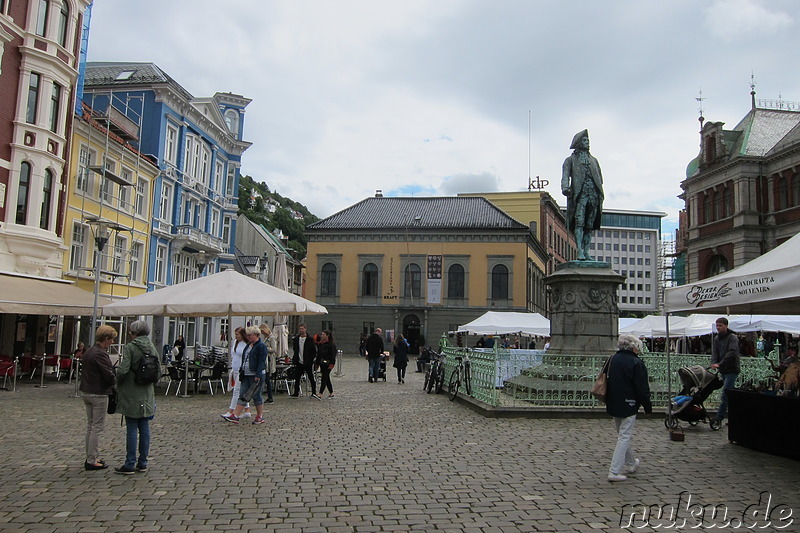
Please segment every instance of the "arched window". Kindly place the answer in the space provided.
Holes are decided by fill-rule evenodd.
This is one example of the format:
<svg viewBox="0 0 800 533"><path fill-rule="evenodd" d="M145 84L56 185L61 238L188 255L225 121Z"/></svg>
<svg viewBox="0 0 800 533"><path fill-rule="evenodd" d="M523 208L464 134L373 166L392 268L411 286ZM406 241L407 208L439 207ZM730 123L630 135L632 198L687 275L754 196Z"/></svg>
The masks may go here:
<svg viewBox="0 0 800 533"><path fill-rule="evenodd" d="M421 291L421 269L419 265L413 263L406 266L405 271L405 278L404 297L420 297Z"/></svg>
<svg viewBox="0 0 800 533"><path fill-rule="evenodd" d="M708 272L708 277L714 276L726 272L729 268L727 259L724 255L716 254L711 259L709 263Z"/></svg>
<svg viewBox="0 0 800 533"><path fill-rule="evenodd" d="M58 42L63 47L67 47L67 42L69 14L70 14L68 4L66 0L62 0L61 3L58 24Z"/></svg>
<svg viewBox="0 0 800 533"><path fill-rule="evenodd" d="M491 275L491 298L497 300L508 299L509 294L509 290L508 286L509 282L508 268L504 265L495 265L492 270Z"/></svg>
<svg viewBox="0 0 800 533"><path fill-rule="evenodd" d="M364 266L362 274L362 296L378 296L378 269L376 265L372 263L369 263Z"/></svg>
<svg viewBox="0 0 800 533"><path fill-rule="evenodd" d="M321 270L321 275L320 296L336 296L337 278L337 270L335 265L331 263L325 263Z"/></svg>
<svg viewBox="0 0 800 533"><path fill-rule="evenodd" d="M788 192L789 192L787 178L783 176L779 178L778 185L778 209L782 210L789 207L789 203Z"/></svg>
<svg viewBox="0 0 800 533"><path fill-rule="evenodd" d="M703 215L702 219L704 224L710 223L713 219L712 214L712 201L710 193L705 193L703 199Z"/></svg>
<svg viewBox="0 0 800 533"><path fill-rule="evenodd" d="M453 264L448 268L447 289L447 297L451 299L463 299L465 296L465 272L463 266L459 264Z"/></svg>
<svg viewBox="0 0 800 533"><path fill-rule="evenodd" d="M224 118L229 131L235 135L238 134L239 122L239 114L236 110L232 109L227 109L224 114Z"/></svg>
<svg viewBox="0 0 800 533"><path fill-rule="evenodd" d="M50 213L52 198L53 172L49 169L45 170L40 220L40 228L46 230L50 230Z"/></svg>
<svg viewBox="0 0 800 533"><path fill-rule="evenodd" d="M28 208L28 198L31 176L31 165L27 162L22 162L21 164L17 198L16 223L22 225L26 224Z"/></svg>

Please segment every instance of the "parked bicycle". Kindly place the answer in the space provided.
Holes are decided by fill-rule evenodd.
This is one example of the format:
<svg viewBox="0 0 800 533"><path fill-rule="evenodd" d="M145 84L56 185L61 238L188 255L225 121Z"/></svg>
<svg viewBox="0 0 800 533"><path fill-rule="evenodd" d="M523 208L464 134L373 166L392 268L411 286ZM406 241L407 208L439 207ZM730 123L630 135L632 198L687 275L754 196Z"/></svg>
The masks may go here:
<svg viewBox="0 0 800 533"><path fill-rule="evenodd" d="M427 393L431 393L433 391L440 393L443 387L445 377L444 360L444 355L433 352L431 354L431 359L425 377L423 388Z"/></svg>
<svg viewBox="0 0 800 533"><path fill-rule="evenodd" d="M465 392L468 396L472 395L470 362L468 358L463 356L454 356L457 364L450 377L448 393L451 401L455 399L463 382Z"/></svg>

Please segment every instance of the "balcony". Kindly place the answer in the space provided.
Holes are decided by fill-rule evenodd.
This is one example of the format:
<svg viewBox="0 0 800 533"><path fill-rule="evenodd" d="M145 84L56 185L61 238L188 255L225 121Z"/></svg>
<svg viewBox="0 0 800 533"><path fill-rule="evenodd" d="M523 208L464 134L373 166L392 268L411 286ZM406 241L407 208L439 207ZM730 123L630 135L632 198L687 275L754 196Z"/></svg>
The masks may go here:
<svg viewBox="0 0 800 533"><path fill-rule="evenodd" d="M224 248L222 239L213 236L190 225L181 225L176 227L176 232L173 238L173 243L182 248L188 247L198 251L203 251L209 253L220 254L224 252Z"/></svg>

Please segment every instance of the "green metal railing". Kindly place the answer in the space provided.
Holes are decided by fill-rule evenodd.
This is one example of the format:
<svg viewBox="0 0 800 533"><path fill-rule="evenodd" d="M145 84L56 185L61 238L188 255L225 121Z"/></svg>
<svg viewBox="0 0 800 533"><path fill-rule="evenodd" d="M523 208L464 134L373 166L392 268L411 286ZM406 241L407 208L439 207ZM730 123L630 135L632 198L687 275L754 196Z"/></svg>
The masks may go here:
<svg viewBox="0 0 800 533"><path fill-rule="evenodd" d="M456 363L453 356L468 356L471 367L472 398L492 407L586 409L604 410L605 406L594 399L589 392L607 357L587 355L549 355L540 350L478 349L458 348L442 343L439 348L445 354L446 386ZM647 368L654 409L666 409L670 400L680 392L682 386L677 370L682 367L697 365L709 367L711 356L699 354L670 354L669 363L664 353L645 353L640 356ZM743 357L737 386L768 387L774 380L774 374L765 359ZM703 403L707 407L718 406L720 391L716 391ZM465 394L463 386L458 394Z"/></svg>

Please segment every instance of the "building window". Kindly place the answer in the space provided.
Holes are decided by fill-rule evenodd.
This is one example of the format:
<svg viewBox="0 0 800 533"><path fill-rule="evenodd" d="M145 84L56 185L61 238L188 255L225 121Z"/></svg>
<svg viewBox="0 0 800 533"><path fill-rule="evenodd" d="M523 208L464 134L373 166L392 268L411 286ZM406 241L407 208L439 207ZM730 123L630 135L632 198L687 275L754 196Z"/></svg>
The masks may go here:
<svg viewBox="0 0 800 533"><path fill-rule="evenodd" d="M337 274L336 266L331 263L327 263L322 266L321 275L320 296L336 296Z"/></svg>
<svg viewBox="0 0 800 533"><path fill-rule="evenodd" d="M231 224L232 224L230 216L223 216L222 233L222 237L221 235L222 240L225 245L229 245L230 236L231 230Z"/></svg>
<svg viewBox="0 0 800 533"><path fill-rule="evenodd" d="M224 163L218 160L215 162L214 183L214 189L217 194L222 195L224 188Z"/></svg>
<svg viewBox="0 0 800 533"><path fill-rule="evenodd" d="M88 168L91 164L92 158L92 154L86 145L81 145L79 152L79 166L76 178L76 191L87 193L89 189L89 170Z"/></svg>
<svg viewBox="0 0 800 533"><path fill-rule="evenodd" d="M492 270L491 275L491 296L493 300L508 299L509 292L508 284L509 280L508 269L505 265L495 265Z"/></svg>
<svg viewBox="0 0 800 533"><path fill-rule="evenodd" d="M724 272L728 271L728 262L726 257L722 255L718 254L712 257L709 263L708 272L707 277L711 277Z"/></svg>
<svg viewBox="0 0 800 533"><path fill-rule="evenodd" d="M734 212L734 206L733 191L731 187L726 187L723 191L724 216L727 217L733 216Z"/></svg>
<svg viewBox="0 0 800 533"><path fill-rule="evenodd" d="M28 207L28 199L31 176L31 165L27 162L21 162L20 175L18 189L16 215L16 224L22 225L26 224Z"/></svg>
<svg viewBox="0 0 800 533"><path fill-rule="evenodd" d="M73 228L69 264L69 270L74 271L78 271L83 267L85 258L86 227L78 223L74 223Z"/></svg>
<svg viewBox="0 0 800 533"><path fill-rule="evenodd" d="M170 124L167 124L165 146L165 160L173 165L177 165L177 153L178 131L176 127Z"/></svg>
<svg viewBox="0 0 800 533"><path fill-rule="evenodd" d="M140 216L144 216L147 208L146 203L147 185L147 181L143 179L138 179L136 186L135 213Z"/></svg>
<svg viewBox="0 0 800 533"><path fill-rule="evenodd" d="M112 272L119 274L124 274L124 259L127 246L127 239L120 235L116 235L114 246L112 251L113 255L112 258Z"/></svg>
<svg viewBox="0 0 800 533"><path fill-rule="evenodd" d="M103 178L101 188L101 201L104 203L111 204L113 200L113 182L107 178Z"/></svg>
<svg viewBox="0 0 800 533"><path fill-rule="evenodd" d="M47 22L49 11L49 0L39 0L39 8L36 27L36 34L43 37L46 35L47 27Z"/></svg>
<svg viewBox="0 0 800 533"><path fill-rule="evenodd" d="M459 264L453 264L448 268L447 287L447 297L450 299L463 299L465 295L465 272L463 266Z"/></svg>
<svg viewBox="0 0 800 533"><path fill-rule="evenodd" d="M46 230L50 230L50 213L52 200L53 184L53 173L50 169L46 169L44 175L43 194L42 199L40 219L40 228Z"/></svg>
<svg viewBox="0 0 800 533"><path fill-rule="evenodd" d="M721 220L723 217L722 200L722 196L720 192L716 191L713 194L713 220Z"/></svg>
<svg viewBox="0 0 800 533"><path fill-rule="evenodd" d="M378 296L378 267L373 263L369 263L364 266L362 274L362 296L369 296L373 297Z"/></svg>
<svg viewBox="0 0 800 533"><path fill-rule="evenodd" d="M62 0L61 3L59 16L58 23L58 40L59 44L63 47L67 47L67 42L69 14L69 7L66 0Z"/></svg>
<svg viewBox="0 0 800 533"><path fill-rule="evenodd" d="M210 230L210 234L215 237L219 236L218 235L219 229L219 225L220 211L216 209L211 210Z"/></svg>
<svg viewBox="0 0 800 533"><path fill-rule="evenodd" d="M707 224L712 222L712 208L711 195L707 193L703 195L703 216L701 217L702 223Z"/></svg>
<svg viewBox="0 0 800 533"><path fill-rule="evenodd" d="M41 78L40 74L31 72L29 80L29 85L27 106L26 115L26 123L35 124L37 119L37 115L39 92Z"/></svg>
<svg viewBox="0 0 800 533"><path fill-rule="evenodd" d="M793 205L800 205L800 175L794 174L792 177L792 195Z"/></svg>
<svg viewBox="0 0 800 533"><path fill-rule="evenodd" d="M238 134L239 120L239 114L236 110L232 109L227 109L224 114L224 119L228 128L229 132L233 134L234 136Z"/></svg>
<svg viewBox="0 0 800 533"><path fill-rule="evenodd" d="M226 184L225 195L230 198L235 197L234 191L236 183L236 167L230 164L229 163Z"/></svg>
<svg viewBox="0 0 800 533"><path fill-rule="evenodd" d="M57 132L59 123L59 117L61 104L62 88L59 84L54 82L51 97L51 109L49 129L53 132Z"/></svg>
<svg viewBox="0 0 800 533"><path fill-rule="evenodd" d="M135 243L131 249L131 256L130 277L132 282L140 283L142 278L141 273L141 263L143 255L144 245L141 243Z"/></svg>
<svg viewBox="0 0 800 533"><path fill-rule="evenodd" d="M158 244L156 254L154 278L157 284L166 284L166 267L167 247L162 244Z"/></svg>
<svg viewBox="0 0 800 533"><path fill-rule="evenodd" d="M786 177L780 177L778 184L778 209L782 210L789 208L789 200L788 195L789 191L788 186L788 182Z"/></svg>
<svg viewBox="0 0 800 533"><path fill-rule="evenodd" d="M405 269L404 284L404 296L413 298L416 297L420 297L421 293L421 270L420 266L414 263L408 264Z"/></svg>
<svg viewBox="0 0 800 533"><path fill-rule="evenodd" d="M171 218L171 208L172 190L172 186L162 182L162 187L160 205L159 214L161 220L169 222Z"/></svg>

